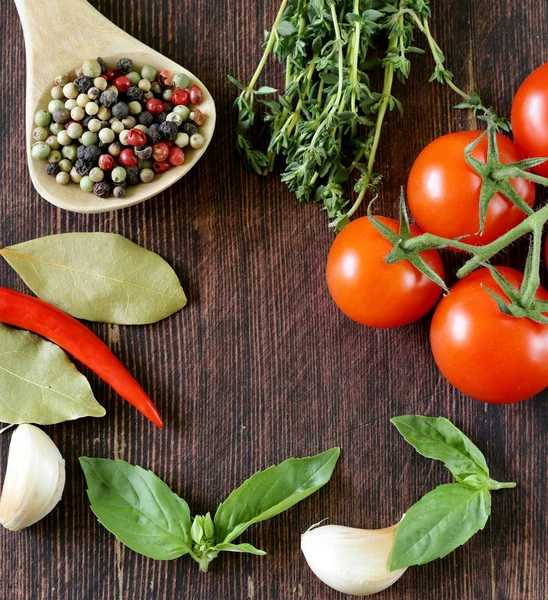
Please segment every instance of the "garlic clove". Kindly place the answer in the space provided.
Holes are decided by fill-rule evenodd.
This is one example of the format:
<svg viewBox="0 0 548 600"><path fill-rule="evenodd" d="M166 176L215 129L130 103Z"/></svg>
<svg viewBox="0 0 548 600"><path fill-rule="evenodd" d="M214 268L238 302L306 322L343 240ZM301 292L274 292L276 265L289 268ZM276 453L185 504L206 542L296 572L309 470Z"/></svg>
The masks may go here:
<svg viewBox="0 0 548 600"><path fill-rule="evenodd" d="M394 541L395 532L399 524L387 528L376 530L366 530L334 525L328 525L310 529L301 536L301 548L310 567L317 577L334 589L350 595L363 596L372 595L393 585L405 572L406 568L388 572L389 559Z"/></svg>
<svg viewBox="0 0 548 600"><path fill-rule="evenodd" d="M47 434L33 425L23 424L14 431L10 444L6 474L0 500L0 524L11 531L18 531L35 523L51 512L61 499L65 484L65 463L57 447Z"/></svg>

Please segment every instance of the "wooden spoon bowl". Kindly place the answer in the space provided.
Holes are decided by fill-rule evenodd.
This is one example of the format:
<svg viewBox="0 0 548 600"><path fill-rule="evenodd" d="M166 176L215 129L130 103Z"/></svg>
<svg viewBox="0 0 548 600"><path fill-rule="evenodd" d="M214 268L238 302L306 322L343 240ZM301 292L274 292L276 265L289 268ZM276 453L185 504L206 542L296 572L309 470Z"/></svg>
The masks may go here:
<svg viewBox="0 0 548 600"><path fill-rule="evenodd" d="M38 193L50 203L67 210L83 213L95 213L115 210L140 203L158 194L184 176L198 161L207 149L214 132L216 117L215 104L205 85L191 72L137 40L116 26L100 13L85 0L15 0L24 33L27 63L26 113L27 155L31 179ZM145 64L150 64L159 70L166 69L187 74L193 84L198 85L202 91L203 99L199 107L205 116L205 123L199 128L206 144L200 149L185 148L185 163L156 176L152 182L127 188L127 196L121 200L111 196L104 199L82 191L78 185L72 182L65 186L57 184L54 177L48 176L45 171L45 163L31 158L32 134L34 127L34 115L37 110L47 108L54 79L58 74L71 73L86 59L101 56L109 66L114 66L118 59L125 57L132 59L139 70Z"/></svg>

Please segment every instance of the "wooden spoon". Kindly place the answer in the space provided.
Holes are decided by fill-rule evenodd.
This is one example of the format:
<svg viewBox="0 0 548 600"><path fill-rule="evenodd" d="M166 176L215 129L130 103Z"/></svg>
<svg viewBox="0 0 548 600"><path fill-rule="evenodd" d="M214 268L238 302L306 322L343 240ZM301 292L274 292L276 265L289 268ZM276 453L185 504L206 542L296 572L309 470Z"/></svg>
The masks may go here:
<svg viewBox="0 0 548 600"><path fill-rule="evenodd" d="M82 213L95 213L115 210L140 203L158 194L184 176L195 164L205 152L214 132L216 117L214 101L204 84L189 71L140 42L116 26L100 13L85 0L15 0L23 29L26 48L27 68L26 113L27 155L32 182L40 195L53 204L65 209ZM56 76L66 73L71 74L86 59L102 56L108 65L114 67L119 58L127 57L133 60L138 71L145 64L150 64L159 71L163 69L186 73L192 82L202 89L203 99L199 107L206 117L200 131L206 141L202 149L185 148L185 163L157 176L153 182L127 188L127 195L124 199L110 198L103 199L80 190L79 186L71 182L66 187L56 183L55 178L45 174L45 163L31 158L32 132L34 126L34 114L39 109L45 109L51 97L50 92Z"/></svg>

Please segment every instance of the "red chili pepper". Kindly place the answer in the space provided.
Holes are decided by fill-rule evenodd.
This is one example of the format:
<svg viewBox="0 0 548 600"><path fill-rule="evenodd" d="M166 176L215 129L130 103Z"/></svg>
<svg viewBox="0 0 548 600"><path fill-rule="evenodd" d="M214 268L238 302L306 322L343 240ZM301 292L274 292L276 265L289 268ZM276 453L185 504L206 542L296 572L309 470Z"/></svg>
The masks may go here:
<svg viewBox="0 0 548 600"><path fill-rule="evenodd" d="M92 370L115 390L121 396L159 427L163 427L163 423L158 411L146 393L105 344L80 322L53 306L39 299L0 287L0 322L5 323L32 331L53 342L58 345Z"/></svg>

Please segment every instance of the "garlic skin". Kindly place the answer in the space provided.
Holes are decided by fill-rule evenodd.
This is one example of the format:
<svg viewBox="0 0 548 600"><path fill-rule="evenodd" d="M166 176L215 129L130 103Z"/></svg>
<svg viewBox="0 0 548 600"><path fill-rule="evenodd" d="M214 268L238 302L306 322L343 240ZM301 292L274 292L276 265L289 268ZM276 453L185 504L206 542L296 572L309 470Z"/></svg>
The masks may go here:
<svg viewBox="0 0 548 600"><path fill-rule="evenodd" d="M394 541L395 532L399 524L378 530L366 530L334 525L327 525L310 529L301 536L301 548L310 567L317 577L329 586L343 593L358 596L368 596L384 590L396 582L405 572L405 568L390 572L388 570L389 559Z"/></svg>
<svg viewBox="0 0 548 600"><path fill-rule="evenodd" d="M57 447L48 435L40 429L32 425L22 424L14 432L10 443L7 468L0 503L0 524L11 531L18 531L34 524L51 512L61 499L65 484L65 463Z"/></svg>

